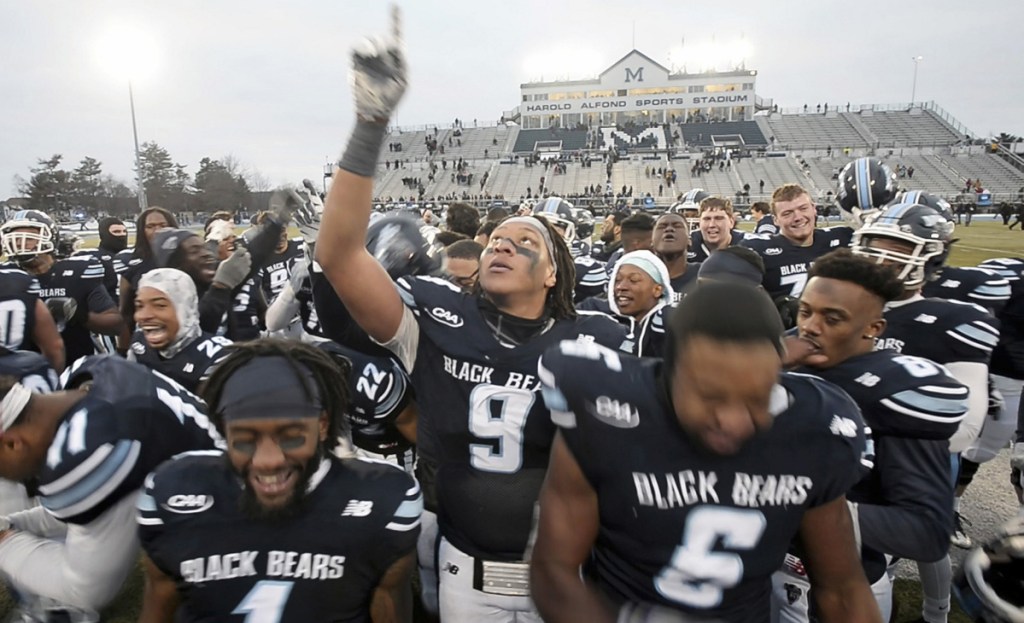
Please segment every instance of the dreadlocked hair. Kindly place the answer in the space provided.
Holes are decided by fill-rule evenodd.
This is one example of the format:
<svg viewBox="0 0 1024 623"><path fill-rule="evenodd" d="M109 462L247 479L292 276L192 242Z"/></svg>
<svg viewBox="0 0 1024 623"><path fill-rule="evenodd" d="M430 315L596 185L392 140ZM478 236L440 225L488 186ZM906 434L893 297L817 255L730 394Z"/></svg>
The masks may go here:
<svg viewBox="0 0 1024 623"><path fill-rule="evenodd" d="M146 259L153 259L153 252L146 234L145 226L147 218L150 214L157 213L161 214L165 218L168 228L178 228L178 224L174 215L169 211L161 207L156 206L152 206L141 212L136 221L136 241L132 257Z"/></svg>
<svg viewBox="0 0 1024 623"><path fill-rule="evenodd" d="M548 231L553 244L553 254L556 271L556 284L548 291L547 302L553 318L557 320L574 318L578 315L573 304L575 284L575 264L569 248L561 232L554 227L549 221L544 218L530 215L536 220Z"/></svg>
<svg viewBox="0 0 1024 623"><path fill-rule="evenodd" d="M282 357L292 366L298 378L302 378L299 368L305 368L312 374L321 398L328 420L328 435L323 447L330 452L338 445L340 437L349 437L350 428L347 416L350 404L348 381L351 366L310 345L295 340L274 338L268 338L255 341L236 343L229 347L231 352L216 368L202 388L202 396L208 405L211 420L221 435L225 435L224 419L219 407L224 387L228 379L239 369L258 357Z"/></svg>

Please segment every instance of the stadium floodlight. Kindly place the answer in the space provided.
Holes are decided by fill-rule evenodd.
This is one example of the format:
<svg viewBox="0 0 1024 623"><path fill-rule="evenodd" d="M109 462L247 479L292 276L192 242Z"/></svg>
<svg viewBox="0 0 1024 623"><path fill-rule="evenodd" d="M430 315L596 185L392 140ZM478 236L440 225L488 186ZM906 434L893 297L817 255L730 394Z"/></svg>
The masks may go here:
<svg viewBox="0 0 1024 623"><path fill-rule="evenodd" d="M914 67L912 87L911 106L912 108L915 101L916 93L916 86L918 70L918 66L923 59L923 56L915 56L911 58L914 63Z"/></svg>
<svg viewBox="0 0 1024 623"><path fill-rule="evenodd" d="M147 202L143 181L134 101L133 84L145 81L154 75L158 59L157 47L152 36L137 25L124 22L115 22L108 25L97 40L96 51L96 59L100 67L109 73L118 81L127 81L133 134L136 170L137 192L140 211L147 209Z"/></svg>

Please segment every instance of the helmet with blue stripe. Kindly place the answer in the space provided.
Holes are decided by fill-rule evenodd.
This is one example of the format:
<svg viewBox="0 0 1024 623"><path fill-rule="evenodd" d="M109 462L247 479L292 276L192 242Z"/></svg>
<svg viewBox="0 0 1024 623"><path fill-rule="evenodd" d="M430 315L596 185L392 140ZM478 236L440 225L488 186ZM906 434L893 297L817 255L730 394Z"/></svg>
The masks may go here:
<svg viewBox="0 0 1024 623"><path fill-rule="evenodd" d="M867 223L853 234L851 246L854 253L873 258L879 263L891 264L896 268L907 289L917 289L927 281L936 277L948 257L952 241L953 223L933 208L921 204L901 203L887 206L872 216Z"/></svg>

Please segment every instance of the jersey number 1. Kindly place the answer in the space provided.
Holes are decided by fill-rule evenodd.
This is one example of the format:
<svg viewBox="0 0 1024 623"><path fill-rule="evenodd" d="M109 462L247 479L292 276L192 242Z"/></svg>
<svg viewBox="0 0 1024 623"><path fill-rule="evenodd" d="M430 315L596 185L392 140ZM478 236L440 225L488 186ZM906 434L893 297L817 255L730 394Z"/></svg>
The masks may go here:
<svg viewBox="0 0 1024 623"><path fill-rule="evenodd" d="M245 623L279 623L294 582L270 581L264 580L258 582L241 601L231 614L246 614Z"/></svg>
<svg viewBox="0 0 1024 623"><path fill-rule="evenodd" d="M724 590L737 586L743 576L743 561L737 553L712 550L720 540L722 547L738 550L749 550L757 545L766 527L766 519L760 511L712 506L703 506L695 509L688 514L681 544L675 548L670 563L654 578L654 585L660 594L669 599L696 608L712 608L721 605Z"/></svg>

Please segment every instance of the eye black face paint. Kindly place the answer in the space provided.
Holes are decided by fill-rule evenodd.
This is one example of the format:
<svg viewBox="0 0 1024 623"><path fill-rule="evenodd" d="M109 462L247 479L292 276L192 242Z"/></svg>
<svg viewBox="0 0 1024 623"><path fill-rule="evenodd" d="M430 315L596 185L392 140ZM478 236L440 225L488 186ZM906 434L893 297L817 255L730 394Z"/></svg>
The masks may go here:
<svg viewBox="0 0 1024 623"><path fill-rule="evenodd" d="M494 254L496 246L502 242L506 242L514 248L517 255L522 255L530 260L531 264L531 268L535 267L539 262L540 255L537 251L526 246L517 245L511 238L501 237L496 237L491 239L490 243L485 249L484 254Z"/></svg>

